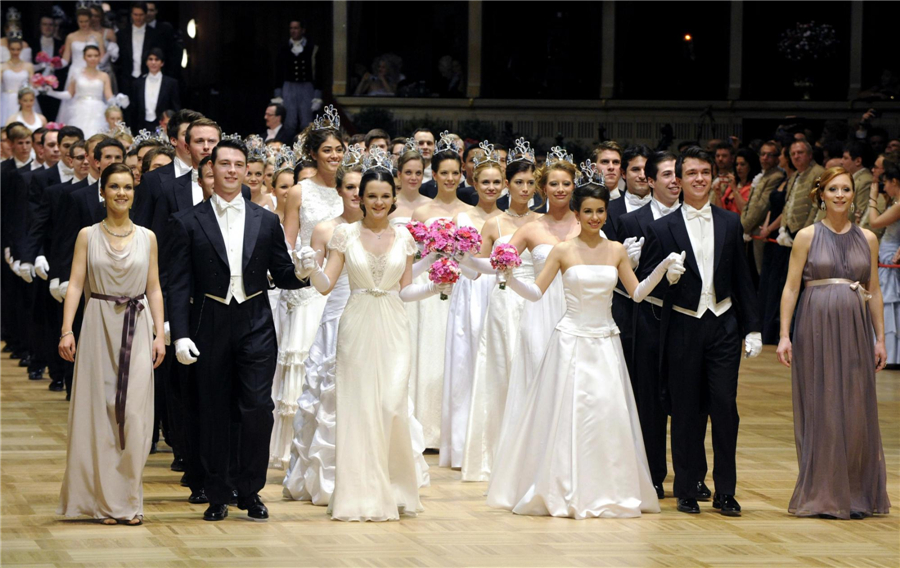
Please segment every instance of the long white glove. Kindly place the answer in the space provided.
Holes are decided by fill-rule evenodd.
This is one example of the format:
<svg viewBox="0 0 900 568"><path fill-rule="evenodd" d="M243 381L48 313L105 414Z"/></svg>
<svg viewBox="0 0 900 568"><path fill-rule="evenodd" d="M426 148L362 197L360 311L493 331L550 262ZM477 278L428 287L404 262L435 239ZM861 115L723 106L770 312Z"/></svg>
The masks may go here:
<svg viewBox="0 0 900 568"><path fill-rule="evenodd" d="M465 267L483 274L496 274L499 272L492 267L489 258L481 258L475 257L467 253L461 258L460 263L461 267Z"/></svg>
<svg viewBox="0 0 900 568"><path fill-rule="evenodd" d="M434 253L429 253L429 254L417 261L413 262L412 272L412 276L414 279L430 268L433 263L438 259L437 255Z"/></svg>
<svg viewBox="0 0 900 568"><path fill-rule="evenodd" d="M182 365L189 365L195 363L200 354L200 353L196 346L190 338L182 338L175 341L176 353L176 358Z"/></svg>
<svg viewBox="0 0 900 568"><path fill-rule="evenodd" d="M56 90L50 90L45 93L46 95L59 100L70 100L74 97L66 90L54 91Z"/></svg>
<svg viewBox="0 0 900 568"><path fill-rule="evenodd" d="M745 338L745 345L744 349L745 353L745 358L754 358L761 354L762 348L761 332L750 332Z"/></svg>
<svg viewBox="0 0 900 568"><path fill-rule="evenodd" d="M654 269L650 275L638 284L633 293L632 297L635 302L640 302L653 291L665 275L671 282L674 275L676 283L684 271L684 266L685 252L679 253L671 253L661 262Z"/></svg>
<svg viewBox="0 0 900 568"><path fill-rule="evenodd" d="M644 237L640 237L640 241L633 237L630 237L625 239L623 244L626 250L628 256L631 262L632 270L636 269L639 264L641 255L642 247L644 243Z"/></svg>
<svg viewBox="0 0 900 568"><path fill-rule="evenodd" d="M20 263L19 266L18 274L24 281L28 283L32 283L35 275L34 265L30 263Z"/></svg>
<svg viewBox="0 0 900 568"><path fill-rule="evenodd" d="M60 283L58 278L50 279L49 290L52 297L59 302L63 303L64 299L60 294Z"/></svg>
<svg viewBox="0 0 900 568"><path fill-rule="evenodd" d="M307 280L319 267L315 257L315 252L311 247L305 246L297 251L294 251L293 256L296 277L301 280Z"/></svg>
<svg viewBox="0 0 900 568"><path fill-rule="evenodd" d="M106 51L101 64L107 61L115 62L118 60L120 53L119 45L115 42L110 42L106 47Z"/></svg>
<svg viewBox="0 0 900 568"><path fill-rule="evenodd" d="M514 277L513 273L510 269L506 274L507 282L507 286L520 296L531 302L536 302L541 299L542 293L540 289L535 283L522 281Z"/></svg>
<svg viewBox="0 0 900 568"><path fill-rule="evenodd" d="M167 320L164 323L164 335L165 345L169 346L170 344L171 346L171 335L170 324Z"/></svg>
<svg viewBox="0 0 900 568"><path fill-rule="evenodd" d="M421 284L411 284L403 288L400 292L400 299L404 302L413 302L423 300L440 293L449 296L452 290L452 284L439 285L429 282Z"/></svg>
<svg viewBox="0 0 900 568"><path fill-rule="evenodd" d="M20 261L13 259L13 261L11 267L12 271L18 276L20 276Z"/></svg>
<svg viewBox="0 0 900 568"><path fill-rule="evenodd" d="M61 303L65 301L66 296L69 283L69 281L65 281L60 284L59 289L60 301Z"/></svg>
<svg viewBox="0 0 900 568"><path fill-rule="evenodd" d="M792 247L793 243L793 239L790 235L786 227L780 227L779 230L778 236L776 239L777 244L787 247Z"/></svg>
<svg viewBox="0 0 900 568"><path fill-rule="evenodd" d="M41 255L35 259L34 268L36 275L46 281L48 278L49 268L49 264L45 256Z"/></svg>

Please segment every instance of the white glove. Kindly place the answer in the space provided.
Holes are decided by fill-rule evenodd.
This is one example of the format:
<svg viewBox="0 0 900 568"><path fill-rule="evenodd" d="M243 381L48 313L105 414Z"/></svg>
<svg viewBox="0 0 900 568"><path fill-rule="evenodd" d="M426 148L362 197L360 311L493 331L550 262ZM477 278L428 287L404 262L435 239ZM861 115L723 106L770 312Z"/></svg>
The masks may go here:
<svg viewBox="0 0 900 568"><path fill-rule="evenodd" d="M678 255L678 260L669 265L666 272L666 277L670 284L671 285L677 284L681 276L685 271L684 262L686 257L686 253L684 250L679 257ZM675 253L673 253L669 255L670 259Z"/></svg>
<svg viewBox="0 0 900 568"><path fill-rule="evenodd" d="M11 267L12 271L17 275L20 276L20 261L13 259L13 261Z"/></svg>
<svg viewBox="0 0 900 568"><path fill-rule="evenodd" d="M309 278L319 267L315 257L316 253L311 247L305 246L293 253L294 258L295 274L298 279L304 280Z"/></svg>
<svg viewBox="0 0 900 568"><path fill-rule="evenodd" d="M4 250L4 257L7 263L11 265L12 261L11 250L10 252L10 247L5 247Z"/></svg>
<svg viewBox="0 0 900 568"><path fill-rule="evenodd" d="M420 284L411 284L403 288L400 292L400 299L404 302L413 302L426 299L436 294L442 294L449 296L452 291L452 284L447 284L437 285L431 282Z"/></svg>
<svg viewBox="0 0 900 568"><path fill-rule="evenodd" d="M70 282L66 281L60 284L59 288L60 302L64 302L66 296L69 283Z"/></svg>
<svg viewBox="0 0 900 568"><path fill-rule="evenodd" d="M753 240L750 234L748 233L743 233L743 241L746 243L750 242Z"/></svg>
<svg viewBox="0 0 900 568"><path fill-rule="evenodd" d="M668 275L670 271L674 271L679 278L683 271L683 264L685 256L684 252L680 253L671 253L661 262L656 266L649 276L640 282L634 290L632 294L632 299L636 302L640 302L650 294L661 281L664 275Z"/></svg>
<svg viewBox="0 0 900 568"><path fill-rule="evenodd" d="M628 256L631 262L632 269L634 270L639 264L641 255L642 247L644 243L644 237L641 237L639 241L633 237L630 237L624 240L623 246L624 245Z"/></svg>
<svg viewBox="0 0 900 568"><path fill-rule="evenodd" d="M35 275L34 269L34 265L30 263L20 263L19 266L18 274L24 281L28 283L32 283Z"/></svg>
<svg viewBox="0 0 900 568"><path fill-rule="evenodd" d="M429 253L428 255L413 263L412 272L413 280L431 267L431 266L438 258L437 254L433 253Z"/></svg>
<svg viewBox="0 0 900 568"><path fill-rule="evenodd" d="M49 291L52 297L56 300L61 303L64 301L64 298L60 296L60 291L59 293L60 285L59 278L55 278L50 281L49 287Z"/></svg>
<svg viewBox="0 0 900 568"><path fill-rule="evenodd" d="M188 338L182 338L175 341L176 353L176 358L178 362L184 365L189 365L195 363L200 354L200 353L193 341Z"/></svg>
<svg viewBox="0 0 900 568"><path fill-rule="evenodd" d="M164 321L164 329L165 345L169 346L170 344L171 346L171 335L170 324L167 320L165 323Z"/></svg>
<svg viewBox="0 0 900 568"><path fill-rule="evenodd" d="M311 111L314 112L318 111L322 106L323 102L324 101L320 98L313 98L311 102Z"/></svg>
<svg viewBox="0 0 900 568"><path fill-rule="evenodd" d="M510 270L506 276L507 278L507 286L520 296L529 301L536 302L541 299L542 295L543 295L539 287L533 282L524 282L516 278Z"/></svg>
<svg viewBox="0 0 900 568"><path fill-rule="evenodd" d="M66 90L57 91L55 90L50 90L45 93L48 97L55 98L59 100L70 100L74 97Z"/></svg>
<svg viewBox="0 0 900 568"><path fill-rule="evenodd" d="M745 338L745 345L744 349L745 353L745 358L754 358L761 354L762 348L761 332L750 332Z"/></svg>
<svg viewBox="0 0 900 568"><path fill-rule="evenodd" d="M130 100L128 96L123 93L118 93L114 97L107 101L107 107L112 106L117 106L122 109L126 109L130 104Z"/></svg>
<svg viewBox="0 0 900 568"><path fill-rule="evenodd" d="M793 239L790 235L785 227L780 227L778 236L776 239L776 241L779 245L787 247L792 247L793 243Z"/></svg>
<svg viewBox="0 0 900 568"><path fill-rule="evenodd" d="M36 275L46 281L48 278L49 264L45 256L41 255L35 259L34 268Z"/></svg>
<svg viewBox="0 0 900 568"><path fill-rule="evenodd" d="M489 258L483 258L475 257L468 253L465 253L459 261L459 264L483 274L498 274L497 270L492 267Z"/></svg>

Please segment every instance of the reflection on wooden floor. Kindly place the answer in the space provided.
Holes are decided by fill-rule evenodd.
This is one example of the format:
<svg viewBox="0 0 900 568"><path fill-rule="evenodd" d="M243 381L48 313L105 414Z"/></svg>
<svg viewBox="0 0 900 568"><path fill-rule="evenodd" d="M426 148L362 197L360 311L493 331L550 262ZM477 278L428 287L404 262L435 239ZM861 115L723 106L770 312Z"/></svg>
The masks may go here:
<svg viewBox="0 0 900 568"><path fill-rule="evenodd" d="M516 516L484 505L485 483L462 484L458 472L437 468L437 455L428 455L433 485L422 492L424 515L392 523L351 524L329 521L323 507L281 500L280 472L272 469L262 497L272 514L269 523L249 522L238 509L224 522L210 523L200 520L205 506L186 503L187 490L178 485L180 474L168 470L173 455L164 451L149 458L144 478L145 523L142 527L104 526L91 521L64 520L54 515L65 464L67 405L62 394L47 391L48 380L32 382L8 355L2 355L0 477L3 566L269 567L344 566L399 567L475 566L506 567L545 566L713 567L734 566L899 567L900 558L900 372L879 373L879 410L888 470L889 493L895 508L891 515L859 521L829 521L791 517L786 510L797 472L792 423L789 371L777 364L772 346L758 359L743 362L739 398L741 421L738 449L738 495L745 514L737 519L721 517L706 502L699 517L677 513L671 494L662 503L662 513L629 520L574 520ZM671 474L665 490L671 492Z"/></svg>

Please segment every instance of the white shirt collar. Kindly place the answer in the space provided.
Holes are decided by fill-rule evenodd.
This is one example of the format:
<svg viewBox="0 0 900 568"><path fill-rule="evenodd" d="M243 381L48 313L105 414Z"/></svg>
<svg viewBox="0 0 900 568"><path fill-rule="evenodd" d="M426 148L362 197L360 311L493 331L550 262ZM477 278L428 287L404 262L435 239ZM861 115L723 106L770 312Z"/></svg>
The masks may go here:
<svg viewBox="0 0 900 568"><path fill-rule="evenodd" d="M19 169L29 164L33 161L30 157L27 161L20 161L16 158L13 156L14 161L16 169Z"/></svg>
<svg viewBox="0 0 900 568"><path fill-rule="evenodd" d="M145 33L146 29L146 24L143 26L139 27L132 24L132 28L133 32Z"/></svg>
<svg viewBox="0 0 900 568"><path fill-rule="evenodd" d="M229 208L233 208L237 212L243 212L244 208L244 200L242 195L237 195L233 200L229 202L225 200L217 194L213 193L211 198L215 209L218 214L224 214Z"/></svg>
<svg viewBox="0 0 900 568"><path fill-rule="evenodd" d="M157 20L152 20L154 21L147 22L146 25L155 29L156 28Z"/></svg>
<svg viewBox="0 0 900 568"><path fill-rule="evenodd" d="M70 180L74 177L74 170L67 167L61 158L57 164L57 168L60 174L61 182L66 182Z"/></svg>
<svg viewBox="0 0 900 568"><path fill-rule="evenodd" d="M92 174L89 172L87 176L88 184L88 185L92 185L96 184L98 180L95 178L93 178Z"/></svg>
<svg viewBox="0 0 900 568"><path fill-rule="evenodd" d="M192 169L191 165L185 162L179 157L176 155L174 162L175 173L175 177L180 177L191 171Z"/></svg>
<svg viewBox="0 0 900 568"><path fill-rule="evenodd" d="M148 80L153 81L157 81L161 80L162 76L162 75L161 71L156 73L148 72L147 77Z"/></svg>
<svg viewBox="0 0 900 568"><path fill-rule="evenodd" d="M677 210L681 207L681 203L677 200L672 207L668 207L664 205L660 202L654 198L652 198L650 204L651 202L651 210L654 214L654 219L658 219L664 217Z"/></svg>
<svg viewBox="0 0 900 568"><path fill-rule="evenodd" d="M626 205L629 209L628 208L629 212L640 208L649 203L652 198L651 194L649 193L643 197L639 197L639 196L630 192L626 191L623 196L626 201Z"/></svg>
<svg viewBox="0 0 900 568"><path fill-rule="evenodd" d="M281 129L283 125L281 124L280 124L273 129L267 129L267 136L266 141L267 141L276 137L278 133Z"/></svg>

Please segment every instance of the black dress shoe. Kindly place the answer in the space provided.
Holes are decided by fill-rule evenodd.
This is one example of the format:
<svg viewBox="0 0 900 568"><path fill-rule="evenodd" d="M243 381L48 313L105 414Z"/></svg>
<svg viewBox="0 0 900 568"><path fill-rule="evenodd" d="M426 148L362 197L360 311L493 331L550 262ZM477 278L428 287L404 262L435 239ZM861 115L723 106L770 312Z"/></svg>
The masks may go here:
<svg viewBox="0 0 900 568"><path fill-rule="evenodd" d="M664 499L665 497L665 493L663 488L661 484L654 484L653 486L656 492L658 499Z"/></svg>
<svg viewBox="0 0 900 568"><path fill-rule="evenodd" d="M267 520L269 516L268 514L268 510L257 495L256 495L251 498L246 500L241 500L238 505L239 509L247 511L250 518L257 520Z"/></svg>
<svg viewBox="0 0 900 568"><path fill-rule="evenodd" d="M188 474L184 473L181 478L180 481L180 485L183 487L189 487L188 478Z"/></svg>
<svg viewBox="0 0 900 568"><path fill-rule="evenodd" d="M28 367L31 365L32 361L30 354L25 356L19 360L18 366L21 367Z"/></svg>
<svg viewBox="0 0 900 568"><path fill-rule="evenodd" d="M10 355L10 359L14 359L17 360L21 359L27 354L25 354L21 352L17 352L13 351Z"/></svg>
<svg viewBox="0 0 900 568"><path fill-rule="evenodd" d="M228 516L228 505L224 504L210 504L206 511L204 512L203 519L206 521L220 521Z"/></svg>
<svg viewBox="0 0 900 568"><path fill-rule="evenodd" d="M170 466L170 470L177 472L185 472L184 466L183 459L179 457L176 457Z"/></svg>
<svg viewBox="0 0 900 568"><path fill-rule="evenodd" d="M232 496L229 505L236 506L238 506L239 502L239 499L237 490L235 489L236 490L232 490Z"/></svg>
<svg viewBox="0 0 900 568"><path fill-rule="evenodd" d="M156 443L152 443L150 449L149 454L152 455L157 453L158 451L157 445Z"/></svg>
<svg viewBox="0 0 900 568"><path fill-rule="evenodd" d="M206 494L204 489L198 490L200 491L192 492L188 499L188 502L194 504L203 504L209 502Z"/></svg>
<svg viewBox="0 0 900 568"><path fill-rule="evenodd" d="M696 497L697 501L708 501L712 495L710 490L707 485L702 481L697 482Z"/></svg>
<svg viewBox="0 0 900 568"><path fill-rule="evenodd" d="M737 517L741 516L741 507L734 497L733 495L715 493L712 504L713 508L718 509L722 515Z"/></svg>
<svg viewBox="0 0 900 568"><path fill-rule="evenodd" d="M42 369L37 371L29 371L28 376L29 380L43 380L44 376L43 377L43 373Z"/></svg>
<svg viewBox="0 0 900 568"><path fill-rule="evenodd" d="M8 353L12 352L12 348L7 344L0 350L0 352L4 353Z"/></svg>
<svg viewBox="0 0 900 568"><path fill-rule="evenodd" d="M52 381L48 388L50 391L57 392L61 392L65 390L65 386L63 381Z"/></svg>
<svg viewBox="0 0 900 568"><path fill-rule="evenodd" d="M690 498L677 498L677 510L680 512L694 514L699 514L700 510L699 505L696 499Z"/></svg>

